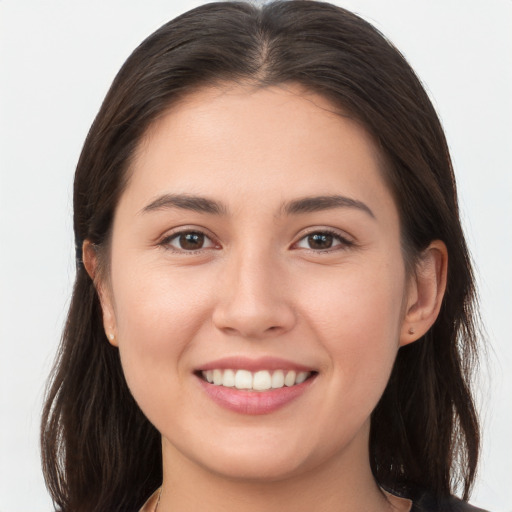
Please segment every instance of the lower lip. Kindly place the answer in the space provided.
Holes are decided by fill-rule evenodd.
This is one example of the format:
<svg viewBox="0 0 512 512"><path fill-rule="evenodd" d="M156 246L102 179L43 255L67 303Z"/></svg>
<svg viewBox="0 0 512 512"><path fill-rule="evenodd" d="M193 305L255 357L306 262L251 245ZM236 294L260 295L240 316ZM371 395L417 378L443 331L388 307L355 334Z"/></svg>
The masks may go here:
<svg viewBox="0 0 512 512"><path fill-rule="evenodd" d="M212 400L219 405L227 409L241 414L252 415L257 415L268 414L281 408L298 398L305 393L312 383L316 376L316 374L302 383L297 385L264 391L250 391L227 387L211 384L198 377L203 389Z"/></svg>

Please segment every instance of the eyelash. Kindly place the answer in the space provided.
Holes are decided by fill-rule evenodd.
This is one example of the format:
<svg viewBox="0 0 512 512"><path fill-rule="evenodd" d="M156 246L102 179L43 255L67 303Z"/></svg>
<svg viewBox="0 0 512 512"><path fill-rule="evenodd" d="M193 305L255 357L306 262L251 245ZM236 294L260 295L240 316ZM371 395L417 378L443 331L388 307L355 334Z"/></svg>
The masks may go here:
<svg viewBox="0 0 512 512"><path fill-rule="evenodd" d="M325 249L302 248L316 254L320 253L320 254L333 252L346 249L355 245L355 243L347 238L343 236L337 231L330 229L315 229L303 235L298 241L293 244L293 246L297 246L301 242L311 236L316 235L325 235L332 236L334 240L338 241L340 243L332 247Z"/></svg>
<svg viewBox="0 0 512 512"><path fill-rule="evenodd" d="M220 247L213 239L201 230L191 229L186 229L181 231L173 233L165 237L158 245L166 249L176 253L190 255L201 253L205 250ZM314 235L326 235L331 236L339 243L333 247L325 249L315 249L308 247L301 248L316 254L328 253L342 250L355 245L353 241L349 240L336 231L328 229L317 229L304 234L298 241L292 244L292 248L301 249L297 247L302 241ZM171 242L185 235L196 235L204 237L211 245L197 249L188 250L183 248L172 247Z"/></svg>
<svg viewBox="0 0 512 512"><path fill-rule="evenodd" d="M158 245L164 248L173 252L181 254L192 255L203 252L205 249L209 249L214 248L219 246L215 243L212 238L202 231L198 229L185 229L180 231L179 231L165 237ZM183 248L177 248L172 246L171 242L178 239L185 235L197 235L202 236L212 244L208 247L202 247L198 249L187 250Z"/></svg>

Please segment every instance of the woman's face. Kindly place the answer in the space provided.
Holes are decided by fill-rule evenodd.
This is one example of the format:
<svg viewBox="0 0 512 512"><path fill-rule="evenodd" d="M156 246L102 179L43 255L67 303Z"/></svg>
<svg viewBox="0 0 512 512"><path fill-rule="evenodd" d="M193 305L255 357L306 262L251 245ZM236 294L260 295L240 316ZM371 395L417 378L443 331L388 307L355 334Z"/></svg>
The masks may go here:
<svg viewBox="0 0 512 512"><path fill-rule="evenodd" d="M325 464L354 465L367 460L369 417L384 390L402 338L404 312L408 299L397 209L384 181L373 141L357 123L334 112L327 100L294 86L257 89L234 86L220 89L204 89L186 98L153 125L139 148L131 169L129 181L117 207L113 228L109 285L103 287L102 302L107 333L114 332L128 384L142 411L163 435L164 456L226 476L273 479L294 475Z"/></svg>

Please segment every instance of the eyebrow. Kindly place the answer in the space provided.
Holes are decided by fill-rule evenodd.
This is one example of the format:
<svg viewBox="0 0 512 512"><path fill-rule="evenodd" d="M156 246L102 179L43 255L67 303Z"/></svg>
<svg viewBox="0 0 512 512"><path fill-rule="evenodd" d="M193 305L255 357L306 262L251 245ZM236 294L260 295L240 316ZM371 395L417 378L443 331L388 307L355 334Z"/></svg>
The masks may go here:
<svg viewBox="0 0 512 512"><path fill-rule="evenodd" d="M375 220L375 216L371 209L363 202L347 197L339 195L328 195L326 196L318 196L301 198L287 203L282 207L285 214L298 214L315 212L338 208L354 208L364 212Z"/></svg>
<svg viewBox="0 0 512 512"><path fill-rule="evenodd" d="M143 208L140 213L145 213L153 211L175 208L210 214L223 215L227 213L227 210L225 206L215 201L204 197L185 194L166 194L161 196L160 196Z"/></svg>
<svg viewBox="0 0 512 512"><path fill-rule="evenodd" d="M375 219L375 216L371 209L363 202L347 197L339 195L328 195L324 196L309 196L291 201L284 204L281 209L281 213L288 215L294 215L321 211L339 208L354 208L364 212ZM226 215L228 211L227 207L221 203L205 197L186 194L166 194L156 198L142 209L140 213L145 213L155 211L175 208L209 214L220 215Z"/></svg>

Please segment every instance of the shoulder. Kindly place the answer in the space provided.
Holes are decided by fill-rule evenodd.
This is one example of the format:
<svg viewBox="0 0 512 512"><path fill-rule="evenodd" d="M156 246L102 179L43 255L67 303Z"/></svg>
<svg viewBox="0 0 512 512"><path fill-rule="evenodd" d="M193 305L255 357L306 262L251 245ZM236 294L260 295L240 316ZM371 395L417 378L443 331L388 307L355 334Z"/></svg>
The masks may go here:
<svg viewBox="0 0 512 512"><path fill-rule="evenodd" d="M154 492L148 499L143 506L139 511L140 512L153 512L156 508L159 500L160 494L160 488L159 488L154 491Z"/></svg>
<svg viewBox="0 0 512 512"><path fill-rule="evenodd" d="M427 493L426 492L413 501L413 505L410 512L487 512L485 510L475 507L464 501L452 496L440 500L435 498Z"/></svg>

